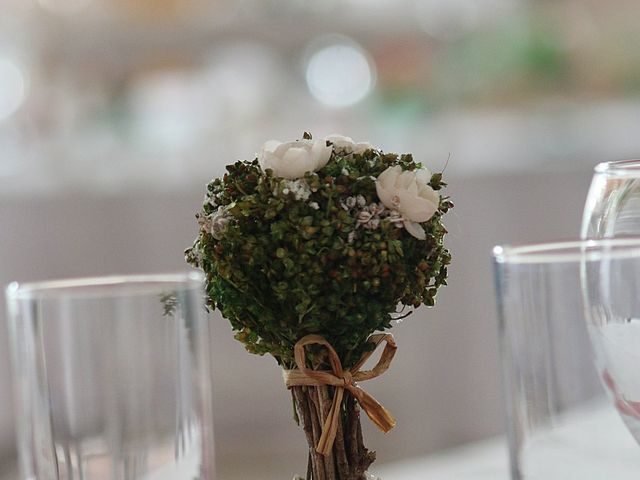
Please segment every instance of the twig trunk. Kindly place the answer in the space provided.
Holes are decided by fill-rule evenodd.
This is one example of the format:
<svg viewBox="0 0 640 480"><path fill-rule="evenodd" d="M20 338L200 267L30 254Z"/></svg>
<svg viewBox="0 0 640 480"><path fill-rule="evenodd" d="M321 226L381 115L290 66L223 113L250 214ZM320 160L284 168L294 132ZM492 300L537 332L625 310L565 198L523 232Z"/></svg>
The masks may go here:
<svg viewBox="0 0 640 480"><path fill-rule="evenodd" d="M365 480L365 472L375 459L375 452L370 452L364 447L360 422L360 410L356 401L348 392L344 392L339 423L336 437L331 453L325 456L315 451L321 434L321 430L330 408L334 393L334 388L329 386L311 387L291 387L293 397L297 412L306 436L309 449L309 459L306 478L313 480Z"/></svg>

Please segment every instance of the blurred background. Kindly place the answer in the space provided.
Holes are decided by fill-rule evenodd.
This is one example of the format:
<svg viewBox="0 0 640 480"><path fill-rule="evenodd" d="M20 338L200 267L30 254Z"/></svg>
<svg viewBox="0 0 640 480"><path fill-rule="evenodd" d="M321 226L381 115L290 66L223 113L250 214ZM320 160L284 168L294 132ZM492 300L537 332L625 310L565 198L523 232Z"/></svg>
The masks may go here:
<svg viewBox="0 0 640 480"><path fill-rule="evenodd" d="M448 244L455 256L449 286L441 292L436 309L421 309L393 330L401 347L389 373L365 386L398 418L398 426L385 437L364 421L369 448L377 450L380 465L501 434L502 410L490 250L494 244L551 239L576 235L592 168L599 161L636 157L640 151L640 37L637 26L640 4L631 0L244 0L0 0L0 283L76 276L185 270L182 253L196 235L195 212L199 210L207 181L236 159L251 159L266 139L291 140L308 130L318 137L337 132L396 152L411 152L434 171L443 169L456 207L448 219ZM305 437L291 419L291 402L274 361L245 354L224 320L216 316L216 431L221 479L285 479L306 468ZM15 454L5 318L0 323L0 472L11 478Z"/></svg>

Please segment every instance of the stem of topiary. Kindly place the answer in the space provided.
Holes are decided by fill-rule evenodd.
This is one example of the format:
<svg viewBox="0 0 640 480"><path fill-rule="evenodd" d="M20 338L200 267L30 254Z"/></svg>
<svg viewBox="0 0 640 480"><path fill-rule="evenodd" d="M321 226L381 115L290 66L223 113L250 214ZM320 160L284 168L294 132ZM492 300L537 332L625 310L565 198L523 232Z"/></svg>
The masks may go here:
<svg viewBox="0 0 640 480"><path fill-rule="evenodd" d="M306 480L365 480L365 472L375 459L375 452L371 452L364 447L360 419L360 409L358 404L350 393L345 392L341 408L341 415L337 433L331 453L327 455L319 454L316 450L324 421L330 409L334 393L334 387L328 386L296 386L291 389L298 416L303 427L309 448L309 457Z"/></svg>

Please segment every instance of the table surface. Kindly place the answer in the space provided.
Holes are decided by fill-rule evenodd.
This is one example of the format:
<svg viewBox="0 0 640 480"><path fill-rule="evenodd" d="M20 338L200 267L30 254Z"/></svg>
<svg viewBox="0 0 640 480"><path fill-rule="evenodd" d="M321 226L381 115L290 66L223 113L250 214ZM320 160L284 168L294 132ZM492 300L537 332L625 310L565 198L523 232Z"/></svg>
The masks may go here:
<svg viewBox="0 0 640 480"><path fill-rule="evenodd" d="M551 480L600 480L611 478L617 480L637 480L640 469L640 458L638 444L611 405L599 404L575 411L561 419L551 427L527 438L527 450L522 455L522 466L527 470L528 478ZM509 480L509 468L505 438L500 437L442 451L426 456L377 466L371 471L383 480ZM233 469L220 472L220 480L290 480L290 478L281 478L269 468L268 463L254 462L251 473L245 468ZM16 472L0 472L0 480L17 480Z"/></svg>
<svg viewBox="0 0 640 480"><path fill-rule="evenodd" d="M416 480L425 478L431 480L508 480L506 448L502 439L493 439L466 446L449 449L427 456L378 466L373 472L383 480ZM286 480L290 479L278 479L268 472L256 473L252 478L246 478L247 471L237 476L227 474L219 480ZM18 480L18 476L15 470L11 469L0 475L0 480Z"/></svg>
<svg viewBox="0 0 640 480"><path fill-rule="evenodd" d="M625 480L637 479L640 471L639 445L609 401L599 401L575 409L557 418L544 429L540 429L528 437L520 457L520 466L530 479L559 480L602 480L606 479ZM493 439L466 446L445 451L429 456L381 466L376 472L382 479L405 480L414 479L445 480L508 480L509 468L505 439ZM640 429L635 433L640 439Z"/></svg>
<svg viewBox="0 0 640 480"><path fill-rule="evenodd" d="M416 480L420 479L439 480L509 480L509 470L506 444L503 438L484 441L465 446L450 449L420 458L415 458L380 466L375 472L383 480Z"/></svg>

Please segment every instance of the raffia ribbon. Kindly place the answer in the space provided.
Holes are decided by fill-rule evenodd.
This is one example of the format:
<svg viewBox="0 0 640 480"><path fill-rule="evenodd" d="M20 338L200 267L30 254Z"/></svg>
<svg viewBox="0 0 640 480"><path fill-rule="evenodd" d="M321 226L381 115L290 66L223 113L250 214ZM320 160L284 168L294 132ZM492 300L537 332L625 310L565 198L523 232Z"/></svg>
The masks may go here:
<svg viewBox="0 0 640 480"><path fill-rule="evenodd" d="M316 451L321 454L326 455L330 454L335 438L340 418L340 410L345 389L351 393L368 416L380 430L386 433L396 425L396 420L375 398L357 386L357 382L371 379L383 374L388 368L396 352L397 348L393 335L386 333L372 334L367 341L375 345L374 349L364 353L357 363L349 370L343 370L341 362L335 350L325 338L319 335L308 335L299 340L294 347L294 355L297 369L283 371L283 377L287 387L300 386L318 386L327 385L336 387L331 408L323 425L322 432ZM305 346L315 344L324 346L328 353L331 370L327 371L312 370L306 367ZM378 362L372 370L360 371L360 369L382 342L387 342Z"/></svg>

